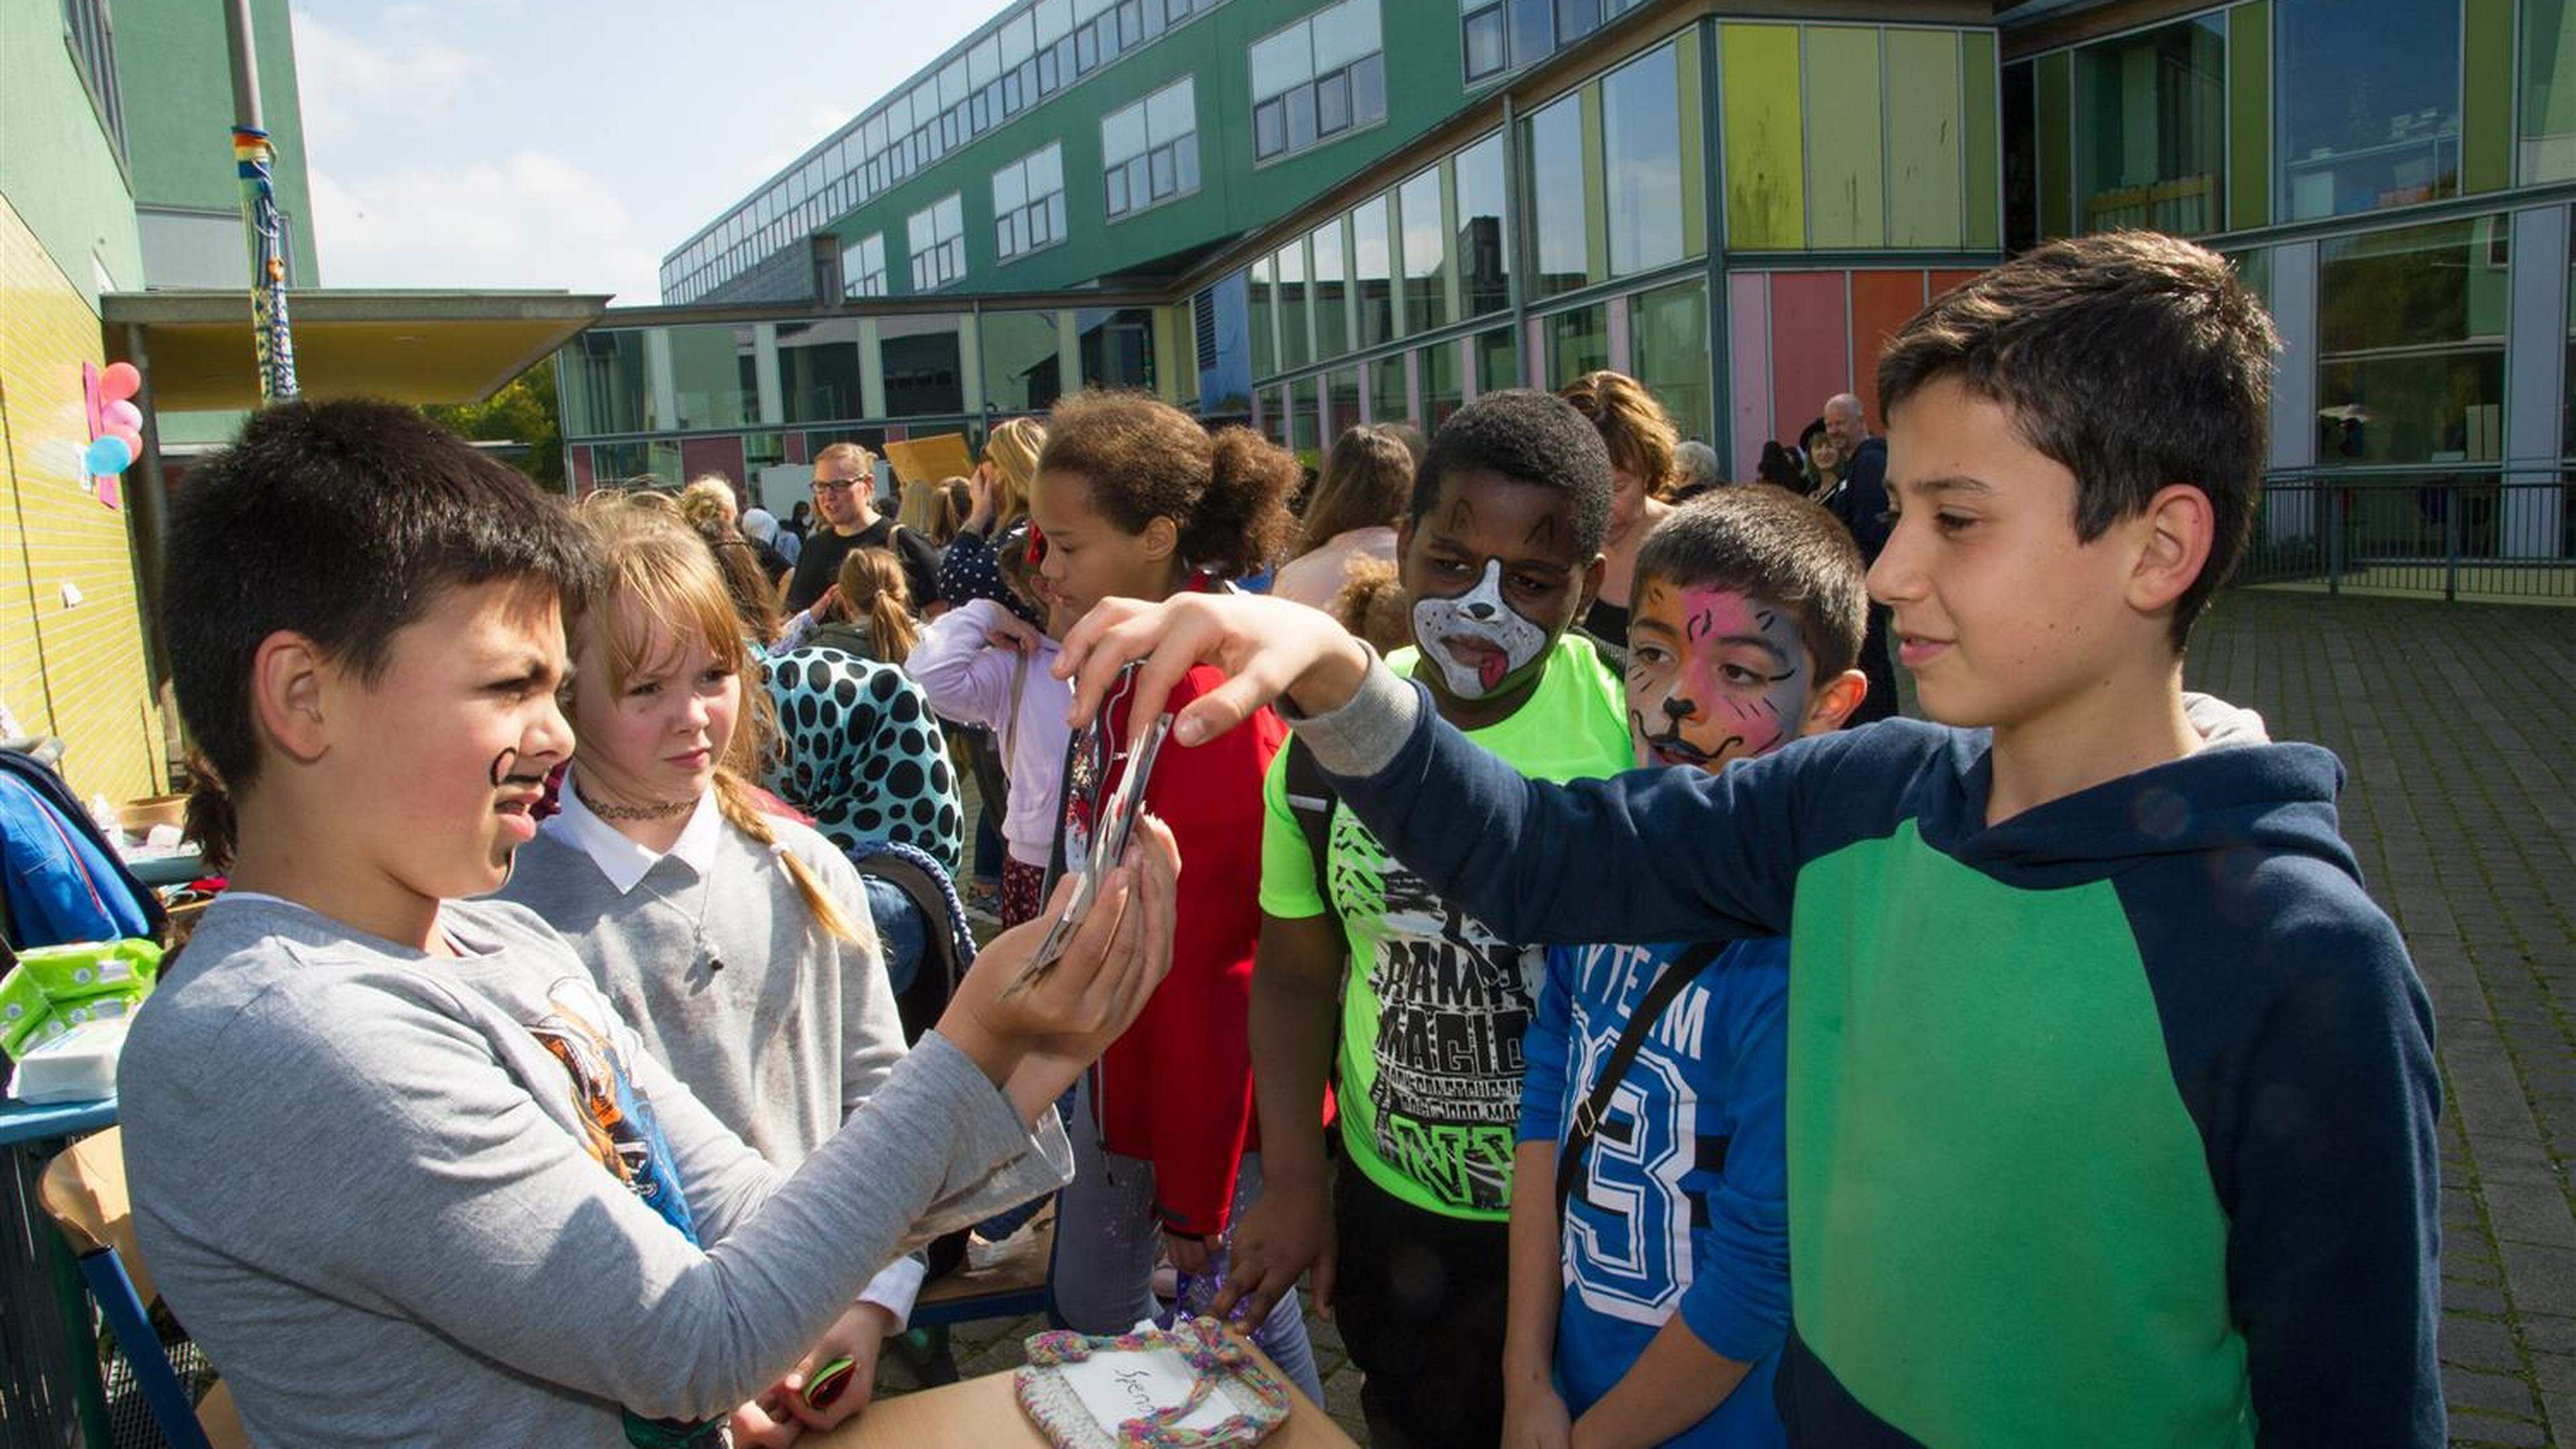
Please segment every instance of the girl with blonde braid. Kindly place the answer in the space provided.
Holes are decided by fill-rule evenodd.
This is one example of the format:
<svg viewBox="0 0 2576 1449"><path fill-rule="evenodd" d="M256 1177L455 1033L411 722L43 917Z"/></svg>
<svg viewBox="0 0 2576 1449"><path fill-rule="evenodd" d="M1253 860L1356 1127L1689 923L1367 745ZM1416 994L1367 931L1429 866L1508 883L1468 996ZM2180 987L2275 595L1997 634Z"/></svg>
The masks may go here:
<svg viewBox="0 0 2576 1449"><path fill-rule="evenodd" d="M858 872L813 829L763 811L760 795L732 760L758 756L774 721L723 577L705 541L669 510L599 493L579 509L599 565L591 600L568 621L574 672L566 707L579 748L556 813L522 849L501 897L533 909L566 938L644 1044L728 1127L778 1168L793 1168L889 1077L906 1048ZM887 1264L796 1372L734 1417L737 1445L785 1444L804 1422L838 1422L866 1403L882 1341L904 1323L923 1274L918 1261ZM801 1375L844 1354L858 1361L847 1387L821 1416L801 1401Z"/></svg>

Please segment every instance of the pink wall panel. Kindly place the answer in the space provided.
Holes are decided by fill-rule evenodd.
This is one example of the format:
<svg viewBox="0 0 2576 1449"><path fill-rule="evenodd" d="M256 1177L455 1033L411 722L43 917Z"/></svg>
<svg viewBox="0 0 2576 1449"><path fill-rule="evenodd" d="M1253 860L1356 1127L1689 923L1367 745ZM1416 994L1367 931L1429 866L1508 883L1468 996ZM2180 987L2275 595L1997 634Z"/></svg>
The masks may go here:
<svg viewBox="0 0 2576 1449"><path fill-rule="evenodd" d="M573 496L577 498L586 496L594 489L594 467L591 448L587 446L575 446L568 449L572 476Z"/></svg>
<svg viewBox="0 0 2576 1449"><path fill-rule="evenodd" d="M718 473L733 484L738 506L742 504L744 495L745 451L739 435L682 439L680 446L683 481L692 480L705 473Z"/></svg>
<svg viewBox="0 0 2576 1449"><path fill-rule="evenodd" d="M798 430L789 430L783 434L783 462L793 464L806 464L812 461L807 434Z"/></svg>
<svg viewBox="0 0 2576 1449"><path fill-rule="evenodd" d="M1918 313L1927 300L1924 272L1909 269L1901 271L1855 271L1851 278L1853 391L1863 399L1864 416L1874 432L1883 429L1877 395L1876 374L1879 357L1887 338Z"/></svg>
<svg viewBox="0 0 2576 1449"><path fill-rule="evenodd" d="M1802 428L1819 415L1825 400L1851 386L1850 332L1846 301L1846 273L1838 271L1818 273L1776 273L1772 275L1771 343L1774 408L1772 437L1793 442Z"/></svg>
<svg viewBox="0 0 2576 1449"><path fill-rule="evenodd" d="M1772 436L1773 411L1770 351L1770 278L1767 273L1733 273L1729 278L1729 378L1732 456L1729 465L1731 479L1753 478L1763 443Z"/></svg>

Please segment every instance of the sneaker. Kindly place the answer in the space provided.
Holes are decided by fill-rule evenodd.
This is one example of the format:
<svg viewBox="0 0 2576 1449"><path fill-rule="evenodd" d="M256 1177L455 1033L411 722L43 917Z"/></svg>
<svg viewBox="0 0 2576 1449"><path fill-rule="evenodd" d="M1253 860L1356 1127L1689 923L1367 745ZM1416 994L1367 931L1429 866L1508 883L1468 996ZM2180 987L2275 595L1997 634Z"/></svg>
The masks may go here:
<svg viewBox="0 0 2576 1449"><path fill-rule="evenodd" d="M994 926L1000 925L1000 884L978 881L970 884L961 899L964 912L970 919Z"/></svg>

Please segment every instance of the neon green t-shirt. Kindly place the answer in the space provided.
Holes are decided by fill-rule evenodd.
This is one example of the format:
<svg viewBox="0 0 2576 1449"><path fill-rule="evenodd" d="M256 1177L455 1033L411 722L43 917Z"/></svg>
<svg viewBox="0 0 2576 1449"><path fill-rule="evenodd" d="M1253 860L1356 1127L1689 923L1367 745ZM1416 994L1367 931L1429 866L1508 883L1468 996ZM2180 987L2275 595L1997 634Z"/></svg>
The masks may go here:
<svg viewBox="0 0 2576 1449"><path fill-rule="evenodd" d="M1267 775L1260 907L1269 915L1300 920L1334 912L1343 927L1354 968L1346 977L1338 1070L1340 1125L1347 1156L1382 1189L1422 1209L1464 1218L1506 1220L1523 1072L1522 1043L1544 970L1545 950L1499 941L1478 922L1441 902L1419 878L1388 857L1365 826L1338 804L1333 811L1327 857L1330 895L1319 889L1307 839L1287 801L1283 750ZM1552 781L1614 774L1632 766L1632 753L1621 682L1587 639L1570 634L1558 642L1537 690L1515 714L1469 736L1531 777ZM1408 648L1388 657L1389 666L1410 677L1417 653Z"/></svg>

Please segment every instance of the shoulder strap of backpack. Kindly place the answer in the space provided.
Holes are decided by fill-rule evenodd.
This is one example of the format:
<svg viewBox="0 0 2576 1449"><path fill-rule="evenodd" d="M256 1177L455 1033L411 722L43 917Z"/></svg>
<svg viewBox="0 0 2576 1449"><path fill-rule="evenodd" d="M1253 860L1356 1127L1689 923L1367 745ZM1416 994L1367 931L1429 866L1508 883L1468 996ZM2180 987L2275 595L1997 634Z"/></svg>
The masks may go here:
<svg viewBox="0 0 2576 1449"><path fill-rule="evenodd" d="M1331 906L1331 889L1328 865L1331 819L1338 795L1305 741L1292 733L1284 748L1286 763L1283 770L1286 799L1305 838L1312 860L1318 894Z"/></svg>
<svg viewBox="0 0 2576 1449"><path fill-rule="evenodd" d="M1558 1159L1555 1186L1556 1217L1561 1234L1567 1204L1603 1116L1622 1079L1670 1003L1723 952L1728 942L1701 942L1665 967L1635 1008L1592 1087L1567 1124Z"/></svg>

